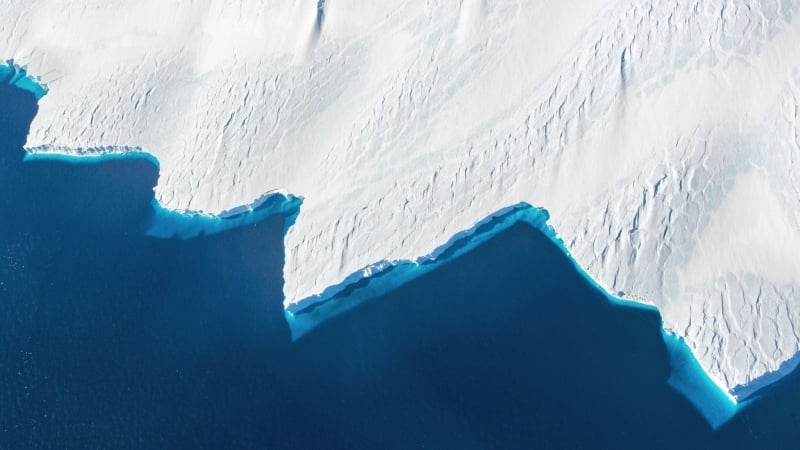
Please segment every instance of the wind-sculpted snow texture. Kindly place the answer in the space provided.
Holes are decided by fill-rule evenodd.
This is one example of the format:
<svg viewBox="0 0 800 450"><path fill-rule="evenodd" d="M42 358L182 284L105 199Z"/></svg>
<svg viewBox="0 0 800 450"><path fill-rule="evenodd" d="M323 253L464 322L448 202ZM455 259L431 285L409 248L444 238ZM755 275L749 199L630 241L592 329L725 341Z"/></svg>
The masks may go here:
<svg viewBox="0 0 800 450"><path fill-rule="evenodd" d="M333 296L347 285L403 261L417 261L497 211L522 202L549 210L550 223L576 262L609 293L659 307L666 329L684 338L710 377L733 396L741 399L794 367L800 347L800 143L798 121L800 98L800 28L795 1L596 1L394 0L125 2L0 0L0 54L23 66L49 87L27 141L31 152L90 153L139 149L156 155L162 169L156 196L165 207L218 214L236 210L269 192L285 192L305 198L299 217L286 235L285 292L287 310L296 312Z"/></svg>

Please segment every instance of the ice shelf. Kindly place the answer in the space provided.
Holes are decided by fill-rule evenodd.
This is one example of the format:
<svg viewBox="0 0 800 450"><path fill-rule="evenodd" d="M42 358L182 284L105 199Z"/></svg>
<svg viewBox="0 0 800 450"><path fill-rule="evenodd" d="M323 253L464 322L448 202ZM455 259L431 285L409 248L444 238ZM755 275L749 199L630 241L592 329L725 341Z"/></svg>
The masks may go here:
<svg viewBox="0 0 800 450"><path fill-rule="evenodd" d="M256 205L270 192L303 205L286 237L285 306L298 335L312 325L311 310L336 312L406 279L502 212L523 204L547 209L554 237L592 280L616 297L658 307L667 334L685 342L703 370L730 398L740 401L795 368L800 348L800 121L800 27L794 1L709 0L704 2L595 0L515 1L330 0L326 1L202 2L0 1L0 55L11 61L0 74L35 74L16 79L20 86L44 94L28 140L29 153L85 155L139 149L154 155L161 165L156 200L171 210L221 217L240 215L242 205ZM376 281L368 290L352 284L371 278ZM396 269L395 277L374 277Z"/></svg>

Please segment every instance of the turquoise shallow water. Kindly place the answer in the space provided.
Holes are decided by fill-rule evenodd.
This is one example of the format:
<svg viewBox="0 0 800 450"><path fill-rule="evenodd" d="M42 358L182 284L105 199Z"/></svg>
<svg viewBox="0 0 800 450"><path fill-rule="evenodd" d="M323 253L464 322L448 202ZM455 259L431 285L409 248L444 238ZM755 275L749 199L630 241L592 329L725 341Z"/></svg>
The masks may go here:
<svg viewBox="0 0 800 450"><path fill-rule="evenodd" d="M501 233L518 224L526 224L546 237L573 262L573 270L582 275L586 282L600 292L604 292L568 255L569 253L561 240L547 223L550 214L545 210L522 203L504 209L494 214L471 229L459 234L428 256L415 261L398 262L379 271L373 271L373 276L368 279L349 280L346 285L331 288L334 293L317 298L317 303L287 311L286 315L295 339L311 331L318 324L344 313L366 301L377 298L391 290L433 271L464 255ZM710 379L682 339L662 329L662 337L667 348L670 362L673 369L668 381L671 386L683 394L701 412L712 427L717 428L732 418L747 402L739 405ZM611 304L658 313L657 308L606 295L605 300Z"/></svg>
<svg viewBox="0 0 800 450"><path fill-rule="evenodd" d="M8 61L4 64L0 63L0 83L11 85L28 92L32 94L37 100L42 98L47 92L47 88L29 76L26 69L14 65L12 61Z"/></svg>
<svg viewBox="0 0 800 450"><path fill-rule="evenodd" d="M695 407L672 386L712 395L680 344L664 337L656 311L609 300L577 270L543 225L543 212L528 208L505 212L531 214L530 224L502 220L482 225L486 240L462 242L437 255L452 262L410 276L401 270L361 285L365 291L403 285L326 322L293 343L282 306L282 236L293 214L252 216L231 226L190 228L193 239L155 238L147 234L154 223L170 224L169 231L205 217L159 219L152 191L159 172L149 158L115 158L82 163L46 159L23 161L24 126L35 111L35 97L5 86L0 91L0 134L2 198L0 228L0 355L0 448L228 448L793 448L800 437L800 382L792 375L715 431L700 412L708 405L728 418L712 397Z"/></svg>

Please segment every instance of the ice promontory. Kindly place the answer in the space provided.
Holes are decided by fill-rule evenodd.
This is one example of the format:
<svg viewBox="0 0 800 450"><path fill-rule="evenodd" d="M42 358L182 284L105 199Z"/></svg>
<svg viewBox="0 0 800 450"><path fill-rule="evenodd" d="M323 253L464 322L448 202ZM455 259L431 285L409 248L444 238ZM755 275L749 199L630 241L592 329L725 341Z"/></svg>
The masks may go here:
<svg viewBox="0 0 800 450"><path fill-rule="evenodd" d="M734 398L742 398L795 367L800 357L800 21L793 0L623 1L420 0L114 1L0 0L0 56L22 66L49 88L28 138L29 151L79 153L139 148L158 157L162 171L155 195L165 207L211 213L230 211L275 190L304 198L299 217L286 234L285 305L291 312L328 298L344 285L402 261L417 261L500 209L523 203L549 210L550 223L576 262L609 293L659 307L667 330L683 338L709 376Z"/></svg>

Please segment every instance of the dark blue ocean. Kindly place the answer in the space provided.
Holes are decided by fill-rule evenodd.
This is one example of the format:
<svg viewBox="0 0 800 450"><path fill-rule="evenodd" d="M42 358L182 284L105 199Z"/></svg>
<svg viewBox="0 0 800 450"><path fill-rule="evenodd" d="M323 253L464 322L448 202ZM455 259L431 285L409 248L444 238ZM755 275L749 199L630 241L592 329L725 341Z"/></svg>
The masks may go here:
<svg viewBox="0 0 800 450"><path fill-rule="evenodd" d="M283 215L216 234L187 240L149 238L142 233L151 214L157 168L144 158L77 164L54 161L22 161L26 129L36 110L36 100L29 94L6 85L0 86L0 447L4 449L79 448L449 449L631 448L636 449L800 449L800 379L792 375L715 431L687 400L667 384L671 368L657 312L612 304L583 278L559 248L541 232L527 225L516 225L461 258L326 323L293 344L282 310Z"/></svg>

